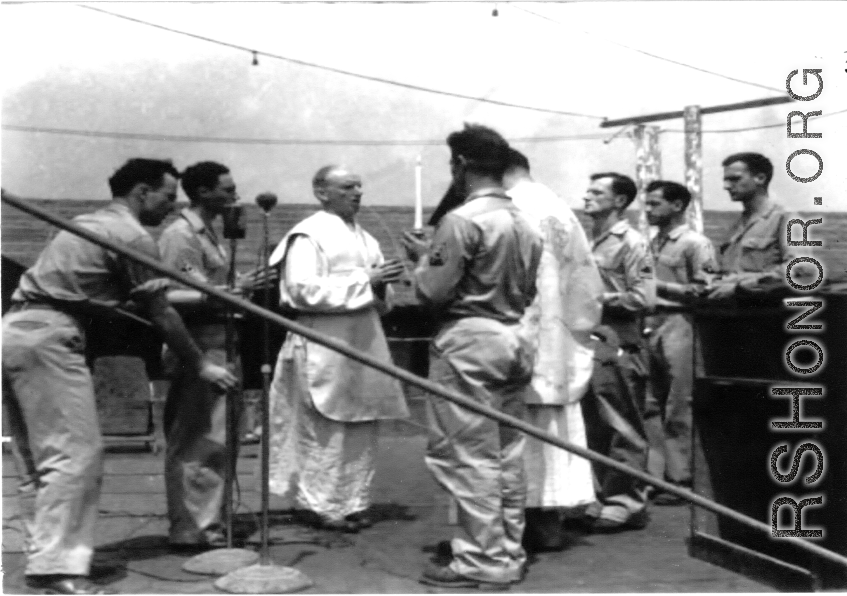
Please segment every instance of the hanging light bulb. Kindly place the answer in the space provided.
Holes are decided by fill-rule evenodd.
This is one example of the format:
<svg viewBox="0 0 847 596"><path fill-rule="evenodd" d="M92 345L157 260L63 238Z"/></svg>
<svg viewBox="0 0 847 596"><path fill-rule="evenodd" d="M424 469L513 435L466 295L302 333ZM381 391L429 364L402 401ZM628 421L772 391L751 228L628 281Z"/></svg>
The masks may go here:
<svg viewBox="0 0 847 596"><path fill-rule="evenodd" d="M498 8L496 2L495 5L492 11L492 17L497 17L499 14Z"/></svg>
<svg viewBox="0 0 847 596"><path fill-rule="evenodd" d="M258 60L258 56L257 51L253 50L252 53L253 58L252 59L252 64L253 66L257 66L259 64Z"/></svg>

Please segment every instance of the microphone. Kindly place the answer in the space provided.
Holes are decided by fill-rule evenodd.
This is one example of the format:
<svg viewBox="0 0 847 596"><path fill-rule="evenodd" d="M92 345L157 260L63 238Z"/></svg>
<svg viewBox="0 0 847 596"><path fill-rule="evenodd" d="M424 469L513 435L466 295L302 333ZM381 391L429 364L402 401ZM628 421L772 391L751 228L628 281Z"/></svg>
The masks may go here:
<svg viewBox="0 0 847 596"><path fill-rule="evenodd" d="M246 226L242 219L243 209L243 205L235 203L226 207L223 212L223 238L236 240L245 238L246 234Z"/></svg>
<svg viewBox="0 0 847 596"><path fill-rule="evenodd" d="M255 200L257 204L265 213L269 213L270 210L277 204L278 200L277 196L273 193L265 192L258 195Z"/></svg>

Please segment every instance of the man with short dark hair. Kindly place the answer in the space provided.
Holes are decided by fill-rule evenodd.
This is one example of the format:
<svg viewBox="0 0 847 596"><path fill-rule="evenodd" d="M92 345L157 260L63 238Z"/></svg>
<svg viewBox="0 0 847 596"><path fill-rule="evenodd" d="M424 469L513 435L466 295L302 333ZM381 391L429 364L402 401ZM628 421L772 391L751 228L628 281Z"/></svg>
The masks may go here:
<svg viewBox="0 0 847 596"><path fill-rule="evenodd" d="M98 593L85 579L90 570L102 475L102 442L91 375L86 365L84 321L131 300L136 303L168 344L197 376L222 391L236 386L235 376L206 358L191 339L176 311L168 304L165 294L169 282L148 268L63 230L47 245L34 265L24 273L12 298L13 304L3 320L3 360L4 402L15 443L16 462L22 479L19 490L27 544L27 585L53 594L79 594ZM76 217L76 224L157 259L159 254L154 240L141 225L158 226L174 206L178 174L169 161L132 158L108 180L114 197L110 204L94 213Z"/></svg>
<svg viewBox="0 0 847 596"><path fill-rule="evenodd" d="M602 310L600 298L605 288L591 253L591 246L579 221L566 202L547 187L532 178L528 158L513 148L504 180L507 193L543 239L543 250L536 282L538 293L522 318L521 329L534 349L532 391L527 392L526 421L575 445L587 447L585 426L580 403L588 388L593 366L594 349L589 333L599 323ZM562 527L565 516L580 512L595 499L590 461L528 436L524 457L528 486L524 544L529 551L563 550L567 542Z"/></svg>
<svg viewBox="0 0 847 596"><path fill-rule="evenodd" d="M434 311L440 327L431 345L430 379L486 405L520 418L532 373L531 349L519 333L519 322L536 292L536 276L542 249L541 239L505 192L501 181L508 162L508 144L496 131L480 125L466 125L464 130L450 134L447 141L451 151L451 172L456 189L465 195L465 201L443 217L429 244L406 232L403 239L410 259L419 263L414 275L417 297ZM456 499L463 536L451 539L449 563L427 565L420 582L446 588L502 586L522 581L527 558L522 543L526 483L522 460L525 437L518 431L445 400L435 398L427 402L430 425L426 462L439 484Z"/></svg>
<svg viewBox="0 0 847 596"><path fill-rule="evenodd" d="M652 475L685 488L692 487L691 465L693 366L693 330L689 314L680 311L680 307L701 294L716 267L711 243L706 237L690 228L686 220L686 212L692 196L685 186L671 181L655 180L646 187L645 210L649 224L659 227L650 244L656 274L657 310L646 317L645 324L648 335L649 376L644 421L650 444L647 468ZM658 505L677 505L686 501L668 493L660 493L652 500Z"/></svg>
<svg viewBox="0 0 847 596"><path fill-rule="evenodd" d="M731 299L740 292L755 291L761 288L784 283L787 263L796 257L812 253L809 248L799 249L789 246L786 230L787 222L797 217L772 200L767 189L773 175L773 165L767 157L757 153L744 152L731 155L722 161L724 185L732 201L742 203L742 214L731 228L727 240L719 246L719 263L722 276L716 279L711 287L710 299L724 300ZM815 268L802 264L795 268L793 275L795 279L802 279ZM815 280L816 271L811 277Z"/></svg>
<svg viewBox="0 0 847 596"><path fill-rule="evenodd" d="M653 269L646 239L629 224L625 212L636 196L636 186L629 177L613 172L593 174L585 196L585 214L592 219L593 254L606 287L601 299L603 306L601 325L595 333L602 339L595 352L595 362L589 393L582 401L589 445L592 449L637 469L646 470L647 444L643 421L645 398L646 370L642 332L643 315L654 299ZM648 522L646 490L643 483L621 472L594 464L599 487L597 508L588 508L595 531L610 532L644 528Z"/></svg>
<svg viewBox="0 0 847 596"><path fill-rule="evenodd" d="M165 458L165 481L170 525L169 540L174 548L193 549L220 547L227 545L221 521L227 458L235 459L238 454L226 452L226 399L237 399L234 412L240 412L240 394L228 396L220 393L188 368L182 366L176 354L168 350L164 356L164 364L171 382L166 399L163 424L167 443ZM159 237L159 247L165 264L199 281L223 288L227 287L229 268L229 253L213 225L238 199L236 185L229 169L220 163L205 161L184 169L180 183L190 203ZM208 301L201 292L187 287L174 287L168 294L168 299L180 309L192 336L207 358L221 365L227 365L225 310L217 303ZM236 291L249 287L251 276L239 276ZM240 376L238 361L233 372ZM238 428L233 422L229 429Z"/></svg>

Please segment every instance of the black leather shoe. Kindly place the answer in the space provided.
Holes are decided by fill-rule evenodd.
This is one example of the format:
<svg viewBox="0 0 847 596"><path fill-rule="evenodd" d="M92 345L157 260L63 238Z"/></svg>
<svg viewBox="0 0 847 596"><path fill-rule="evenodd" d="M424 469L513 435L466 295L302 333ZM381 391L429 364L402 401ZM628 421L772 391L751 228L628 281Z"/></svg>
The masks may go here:
<svg viewBox="0 0 847 596"><path fill-rule="evenodd" d="M668 492L661 492L654 497L652 501L653 504L659 506L679 506L687 504L689 502L682 497Z"/></svg>
<svg viewBox="0 0 847 596"><path fill-rule="evenodd" d="M435 555L431 561L436 565L441 566L445 566L449 565L453 558L452 544L450 540L444 540L438 542L435 548Z"/></svg>
<svg viewBox="0 0 847 596"><path fill-rule="evenodd" d="M551 509L529 508L525 510L525 528L522 542L525 549L529 552L535 553L560 551L566 549L567 541L562 530L562 519L558 511Z"/></svg>
<svg viewBox="0 0 847 596"><path fill-rule="evenodd" d="M345 520L353 523L357 525L359 529L364 529L372 527L374 524L373 519L369 517L363 512L358 512L346 516Z"/></svg>
<svg viewBox="0 0 847 596"><path fill-rule="evenodd" d="M197 554L211 550L225 548L227 547L227 541L225 536L222 532L214 531L207 531L203 533L202 538L196 542L170 542L169 547L172 552L183 554Z"/></svg>
<svg viewBox="0 0 847 596"><path fill-rule="evenodd" d="M360 526L355 522L344 519L337 520L322 516L319 515L314 527L318 529L347 533L358 533Z"/></svg>
<svg viewBox="0 0 847 596"><path fill-rule="evenodd" d="M656 491L651 500L652 503L659 506L673 506L684 505L688 503L688 501L682 497L668 492L660 491ZM688 483L672 483L676 486L682 489L688 490L692 490L692 485L689 481Z"/></svg>
<svg viewBox="0 0 847 596"><path fill-rule="evenodd" d="M91 583L87 577L81 576L57 575L31 575L26 577L26 584L29 588L37 590L42 594L79 595L85 595L108 594L109 592Z"/></svg>

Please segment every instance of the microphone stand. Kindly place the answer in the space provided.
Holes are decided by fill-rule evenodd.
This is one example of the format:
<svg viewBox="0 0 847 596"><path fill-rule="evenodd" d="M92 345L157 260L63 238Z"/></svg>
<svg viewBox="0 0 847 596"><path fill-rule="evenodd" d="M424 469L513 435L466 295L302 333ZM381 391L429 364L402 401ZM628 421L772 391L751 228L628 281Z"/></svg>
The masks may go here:
<svg viewBox="0 0 847 596"><path fill-rule="evenodd" d="M223 519L225 527L226 547L208 551L197 555L186 561L182 568L189 572L206 575L221 575L254 563L258 558L258 554L252 550L233 547L233 520L234 516L233 495L239 441L238 430L240 388L225 392L225 419L224 423L225 439ZM236 286L236 268L237 240L245 237L245 230L240 220L241 206L237 205L225 212L223 237L230 240L230 259L227 280L227 287L231 292ZM237 361L237 338L235 322L236 318L235 310L230 305L226 311L225 336L226 364L233 370Z"/></svg>
<svg viewBox="0 0 847 596"><path fill-rule="evenodd" d="M263 386L262 397L261 472L261 547L259 563L237 569L215 581L214 586L220 590L231 593L252 594L278 594L295 592L312 586L312 582L305 574L294 568L274 565L271 560L269 550L269 480L270 410L269 397L272 368L270 362L270 336L268 320L262 319L262 351L263 363L261 367ZM267 280L270 270L268 262L270 257L269 224L270 211L277 202L277 197L270 193L263 193L255 199L263 213L263 235L260 253L263 259L262 274L260 278L263 282L263 307L270 311L270 288Z"/></svg>
<svg viewBox="0 0 847 596"><path fill-rule="evenodd" d="M262 348L263 362L261 368L263 387L261 403L262 407L261 470L261 536L262 542L260 554L260 565L271 565L269 550L269 471L270 409L269 398L272 368L270 362L270 331L267 319L262 319ZM262 279L265 280L263 290L263 306L265 310L270 310L270 286L267 280L270 272L269 262L270 254L269 229L269 221L270 207L263 209L263 239L261 253L263 257Z"/></svg>
<svg viewBox="0 0 847 596"><path fill-rule="evenodd" d="M233 490L238 446L236 400L237 389L226 392L225 425L226 451L225 466L224 503L224 514L227 549L233 549ZM235 313L232 308L228 308L226 312L225 342L226 362L231 371L236 361L236 342ZM231 291L235 288L237 239L230 238L230 264L227 281L227 287Z"/></svg>

